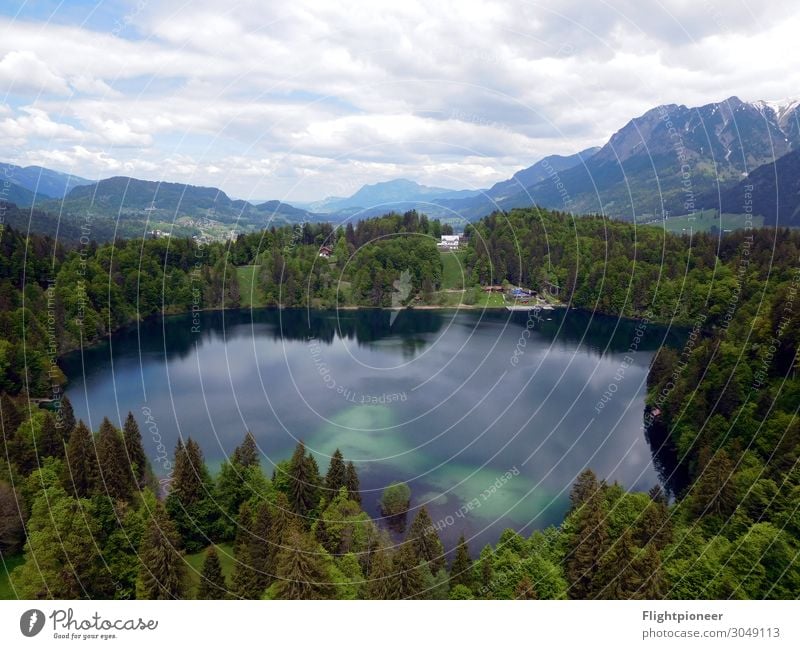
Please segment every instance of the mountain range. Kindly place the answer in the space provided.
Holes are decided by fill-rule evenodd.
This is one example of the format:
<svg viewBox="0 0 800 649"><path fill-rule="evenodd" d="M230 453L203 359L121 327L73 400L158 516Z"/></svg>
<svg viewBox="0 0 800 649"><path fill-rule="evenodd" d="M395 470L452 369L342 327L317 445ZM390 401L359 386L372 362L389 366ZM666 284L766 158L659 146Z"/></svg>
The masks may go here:
<svg viewBox="0 0 800 649"><path fill-rule="evenodd" d="M426 186L405 178L365 185L349 197L335 197L296 206L274 200L258 204L232 199L218 188L117 177L94 181L43 168L0 164L7 178L0 199L24 208L33 206L42 213L56 213L67 224L88 214L114 220L114 236L138 235L160 226L177 234L197 233L203 224L218 227L218 234L229 234L231 229L252 230L275 224L328 220L335 222L415 209L451 221L475 220L493 211L535 205L577 213L600 213L616 218L645 221L707 209L742 214L746 192L751 194L753 213L763 215L765 224L800 225L800 101L746 102L734 97L697 107L673 104L658 106L629 121L604 144L569 155L550 155L487 189L450 189Z"/></svg>

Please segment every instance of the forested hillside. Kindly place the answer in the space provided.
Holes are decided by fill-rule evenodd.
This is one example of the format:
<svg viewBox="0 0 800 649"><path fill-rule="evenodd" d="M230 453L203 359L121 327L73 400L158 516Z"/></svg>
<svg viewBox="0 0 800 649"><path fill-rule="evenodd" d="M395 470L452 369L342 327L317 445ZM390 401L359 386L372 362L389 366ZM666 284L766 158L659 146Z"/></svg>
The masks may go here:
<svg viewBox="0 0 800 649"><path fill-rule="evenodd" d="M637 317L645 327L651 322L678 322L690 328L682 350L660 349L650 370L644 427L666 487L633 494L586 469L573 487L570 510L560 525L527 535L508 529L493 546L444 548L426 510L410 507L408 531L398 540L363 511L356 467L335 453L323 477L317 459L299 443L292 458L269 466L249 434L214 476L206 466L199 446L189 438L177 445L165 495L146 462L137 420L104 421L95 433L76 421L66 398L55 414L28 407L24 387L33 392L49 390L48 283L52 276L58 350L96 339L131 319L162 310L188 310L199 299L204 307L235 306L239 299L233 267L258 263L264 292L274 301L312 299L323 305L335 297L339 273L346 274L356 303L387 305L395 272L410 265L415 293L436 282L441 266L433 243L438 224L412 213L371 220L339 232L316 224L243 236L230 246L198 247L190 241L144 241L66 250L47 238L25 238L6 228L0 257L2 428L6 461L0 470L0 550L4 558L25 554L10 583L18 597L451 598L792 598L800 591L800 427L797 422L800 261L800 234L786 230L747 230L723 237L677 237L652 228L533 210L489 216L471 228L466 267L475 283L508 281L544 291L560 287L560 298L574 306ZM332 258L319 258L319 246L332 242Z"/></svg>

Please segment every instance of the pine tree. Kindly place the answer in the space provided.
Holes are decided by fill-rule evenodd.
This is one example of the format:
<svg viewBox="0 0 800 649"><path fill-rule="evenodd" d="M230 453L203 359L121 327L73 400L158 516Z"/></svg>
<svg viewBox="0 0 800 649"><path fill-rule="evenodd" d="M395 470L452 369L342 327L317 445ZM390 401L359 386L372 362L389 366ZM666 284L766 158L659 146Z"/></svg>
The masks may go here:
<svg viewBox="0 0 800 649"><path fill-rule="evenodd" d="M393 559L392 572L389 582L389 599L410 599L419 597L425 583L425 576L420 567L419 560L412 546L407 543L401 546L395 554Z"/></svg>
<svg viewBox="0 0 800 649"><path fill-rule="evenodd" d="M362 501L360 490L360 482L354 465L352 461L349 461L346 467L346 477L345 479L349 498L361 505Z"/></svg>
<svg viewBox="0 0 800 649"><path fill-rule="evenodd" d="M162 505L158 503L146 527L139 550L140 566L137 582L137 599L179 599L184 597L186 592L186 572L185 563L177 548L179 539L174 523L170 519Z"/></svg>
<svg viewBox="0 0 800 649"><path fill-rule="evenodd" d="M569 594L572 599L587 599L595 596L602 585L596 576L600 568L600 561L606 549L608 537L608 528L603 503L603 492L597 488L575 514L575 529L570 540L571 550L566 559L566 575L569 582Z"/></svg>
<svg viewBox="0 0 800 649"><path fill-rule="evenodd" d="M691 496L692 510L695 516L714 515L726 517L732 514L738 503L736 488L733 479L734 465L727 453L723 450L719 450L712 455L710 449L706 447L700 451L700 463L703 468L701 473L692 487L690 492Z"/></svg>
<svg viewBox="0 0 800 649"><path fill-rule="evenodd" d="M270 542L275 524L280 524L271 505L266 502L260 502L254 511L248 503L243 504L241 508L235 548L236 562L234 569L233 586L234 594L243 599L259 599L267 587L275 579L277 551L280 549Z"/></svg>
<svg viewBox="0 0 800 649"><path fill-rule="evenodd" d="M251 566L250 553L252 520L253 516L252 509L246 501L241 505L238 520L234 551L235 560L233 569L232 584L232 590L235 596L242 599L257 599L261 593L255 585L255 577Z"/></svg>
<svg viewBox="0 0 800 649"><path fill-rule="evenodd" d="M451 568L449 581L451 589L460 584L465 586L471 588L473 584L472 573L472 561L470 557L467 544L463 533L459 539L454 558Z"/></svg>
<svg viewBox="0 0 800 649"><path fill-rule="evenodd" d="M72 430L76 426L76 421L72 404L68 397L65 395L60 398L59 407L56 418L57 427L61 433L62 439L67 440Z"/></svg>
<svg viewBox="0 0 800 649"><path fill-rule="evenodd" d="M12 399L7 394L3 393L0 396L0 433L4 438L7 445L10 446L14 435L22 422L23 418L22 414Z"/></svg>
<svg viewBox="0 0 800 649"><path fill-rule="evenodd" d="M410 527L406 539L406 544L411 546L419 561L424 561L430 564L431 573L434 573L444 566L444 548L434 527L426 508L422 506Z"/></svg>
<svg viewBox="0 0 800 649"><path fill-rule="evenodd" d="M174 462L173 476L170 486L170 494L178 498L186 506L196 503L204 499L207 495L209 476L199 445L189 437L185 446L180 439L176 446Z"/></svg>
<svg viewBox="0 0 800 649"><path fill-rule="evenodd" d="M138 425L132 413L128 412L123 428L123 437L129 465L136 484L140 488L144 486L148 469L148 464L146 455L143 447L141 435Z"/></svg>
<svg viewBox="0 0 800 649"><path fill-rule="evenodd" d="M662 549L672 541L672 527L666 497L660 487L657 485L649 491L651 501L643 512L636 530L636 542L643 547L650 543L654 543L657 549Z"/></svg>
<svg viewBox="0 0 800 649"><path fill-rule="evenodd" d="M243 468L259 465L259 454L255 438L248 430L243 441L234 451L231 458L231 462Z"/></svg>
<svg viewBox="0 0 800 649"><path fill-rule="evenodd" d="M40 433L36 444L37 452L40 458L51 457L63 457L64 453L64 441L61 432L58 428L56 418L49 412L45 414Z"/></svg>
<svg viewBox="0 0 800 649"><path fill-rule="evenodd" d="M494 556L491 546L487 544L481 551L478 561L478 570L480 577L480 583L476 589L476 594L484 597L490 594L491 588L491 584L494 574L494 568L493 564Z"/></svg>
<svg viewBox="0 0 800 649"><path fill-rule="evenodd" d="M618 600L636 598L642 583L639 572L639 565L637 561L638 551L634 543L630 529L626 529L621 536L604 556L602 569L597 581L602 587L598 596L603 599L614 599Z"/></svg>
<svg viewBox="0 0 800 649"><path fill-rule="evenodd" d="M211 545L206 552L200 578L200 582L197 594L197 599L216 600L226 599L228 595L228 591L217 552L215 546Z"/></svg>
<svg viewBox="0 0 800 649"><path fill-rule="evenodd" d="M591 469L588 468L580 473L573 486L570 495L571 506L570 511L574 511L589 500L593 494L601 488L601 486L595 474Z"/></svg>
<svg viewBox="0 0 800 649"><path fill-rule="evenodd" d="M96 448L101 480L98 486L109 497L120 500L129 500L134 490L133 479L127 460L125 444L120 433L107 418L104 418L99 430L96 442Z"/></svg>
<svg viewBox="0 0 800 649"><path fill-rule="evenodd" d="M166 501L166 509L175 524L186 551L190 553L196 552L208 545L211 536L215 533L219 512L212 498L213 484L204 462L202 453L197 443L190 438L184 446L180 440L176 448L172 481Z"/></svg>
<svg viewBox="0 0 800 649"><path fill-rule="evenodd" d="M320 480L317 466L313 456L308 455L302 440L297 445L290 462L290 484L289 499L293 512L299 516L305 518L315 509L319 501L319 488ZM308 520L305 525L309 525Z"/></svg>
<svg viewBox="0 0 800 649"><path fill-rule="evenodd" d="M96 490L99 478L94 441L89 430L83 422L79 421L72 431L67 447L62 481L66 489L78 498L89 497Z"/></svg>
<svg viewBox="0 0 800 649"><path fill-rule="evenodd" d="M387 549L381 547L374 552L372 557L366 590L367 590L367 599L380 600L390 599L391 590L392 564L392 559L391 555Z"/></svg>
<svg viewBox="0 0 800 649"><path fill-rule="evenodd" d="M640 577L642 582L636 597L642 599L662 599L664 596L664 578L662 567L661 557L655 544L649 543L640 554L638 568Z"/></svg>
<svg viewBox="0 0 800 649"><path fill-rule="evenodd" d="M324 551L305 534L296 529L289 532L284 548L278 553L277 579L275 593L278 598L295 600L326 599L334 596L335 590L330 573L324 562L323 555Z"/></svg>
<svg viewBox="0 0 800 649"><path fill-rule="evenodd" d="M347 475L347 471L342 454L337 447L331 458L329 468L325 480L325 486L327 491L326 496L329 501L335 497L341 487L346 485Z"/></svg>

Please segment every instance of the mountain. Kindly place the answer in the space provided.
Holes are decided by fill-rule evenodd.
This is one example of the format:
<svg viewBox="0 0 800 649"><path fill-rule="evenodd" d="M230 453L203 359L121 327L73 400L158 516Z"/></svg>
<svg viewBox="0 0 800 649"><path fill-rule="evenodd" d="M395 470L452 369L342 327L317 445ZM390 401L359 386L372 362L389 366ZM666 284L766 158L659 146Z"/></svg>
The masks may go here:
<svg viewBox="0 0 800 649"><path fill-rule="evenodd" d="M447 201L446 205L469 219L481 216L491 204L493 209L508 209L534 204L576 213L600 213L619 218L651 218L666 211L674 215L690 212L697 207L697 197L733 187L750 171L800 147L800 101L745 103L735 96L724 101L693 108L674 104L656 107L631 120L611 137L603 147L588 158L578 154L584 162L559 171L553 164L546 178L536 179L529 185L510 195L498 190L493 202ZM512 179L500 184L503 189L514 187Z"/></svg>
<svg viewBox="0 0 800 649"><path fill-rule="evenodd" d="M268 201L255 206L241 199L234 200L218 188L189 185L180 183L148 181L127 177L113 177L91 184L73 188L62 201L64 210L71 213L80 213L90 209L93 213L114 217L148 217L154 219L171 221L183 217L192 219L205 218L224 223L249 224L266 224L265 219L273 218L283 222L294 222L311 219L313 215L306 211L278 201Z"/></svg>
<svg viewBox="0 0 800 649"><path fill-rule="evenodd" d="M227 239L234 232L259 230L274 225L279 226L301 222L326 220L320 216L278 201L269 201L256 205L243 200L233 200L219 188L195 186L179 183L147 181L128 177L114 177L73 187L63 199L44 198L41 194L35 197L22 187L12 185L7 195L0 195L0 200L26 208L35 205L37 215L30 221L33 231L69 237L76 227L89 227L89 236L100 242L116 237L138 238L156 230L169 232L174 236L198 236L214 239Z"/></svg>
<svg viewBox="0 0 800 649"><path fill-rule="evenodd" d="M0 200L15 204L22 207L28 207L32 205L35 199L35 194L24 187L12 182L8 182L7 186L4 182L0 189Z"/></svg>
<svg viewBox="0 0 800 649"><path fill-rule="evenodd" d="M0 163L0 170L4 175L4 179L9 181L31 192L31 199L35 195L41 198L53 198L60 199L74 187L93 183L94 181L38 166L21 167L10 163ZM22 203L15 201L18 205L30 205L32 201L27 203Z"/></svg>
<svg viewBox="0 0 800 649"><path fill-rule="evenodd" d="M527 188L542 181L551 175L574 167L584 163L600 150L600 147L593 147L571 155L553 155L545 157L534 164L515 173L511 178L497 183L490 188L480 192L475 196L464 198L438 198L433 201L440 205L458 213L461 217L470 219L479 218L494 211L502 203L510 199L517 201ZM528 200L514 206L530 205L532 201Z"/></svg>
<svg viewBox="0 0 800 649"><path fill-rule="evenodd" d="M310 205L310 209L319 213L347 215L356 213L362 216L378 213L382 214L392 210L400 212L415 209L429 213L431 204L436 199L446 199L467 198L478 194L478 191L466 190L455 190L422 185L408 179L396 179L363 186L350 197L330 197Z"/></svg>
<svg viewBox="0 0 800 649"><path fill-rule="evenodd" d="M484 193L493 199L500 200L515 195L520 191L545 179L554 172L560 172L576 166L586 161L599 151L601 147L592 147L575 154L565 156L559 155L547 156L533 165L517 172L509 180L498 182Z"/></svg>
<svg viewBox="0 0 800 649"><path fill-rule="evenodd" d="M764 225L777 225L783 227L800 227L800 148L781 157L775 161L761 166L751 172L748 176L733 187L725 191L720 195L708 195L701 201L704 207L719 208L722 213L744 213L748 207L752 207L753 214L764 216Z"/></svg>

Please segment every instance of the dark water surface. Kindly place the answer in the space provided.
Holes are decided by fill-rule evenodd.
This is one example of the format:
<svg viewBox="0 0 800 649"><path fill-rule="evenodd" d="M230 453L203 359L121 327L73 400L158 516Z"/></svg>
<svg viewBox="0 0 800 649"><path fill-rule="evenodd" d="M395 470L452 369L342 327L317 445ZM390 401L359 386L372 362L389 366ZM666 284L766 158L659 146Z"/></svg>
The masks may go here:
<svg viewBox="0 0 800 649"><path fill-rule="evenodd" d="M338 447L358 467L366 510L377 519L380 491L393 480L410 484L415 508L425 503L449 547L463 531L475 549L495 540L506 526L527 532L561 521L572 481L588 465L600 476L631 489L647 489L658 481L642 428L646 373L651 356L662 342L680 345L680 334L649 325L637 344L638 324L576 311L543 312L538 322L525 313L462 311L319 311L262 309L209 313L153 319L114 336L111 343L70 355L63 364L76 414L97 428L104 415L120 423L130 409L140 422L145 449L158 472L164 470L157 445L160 437L171 455L179 435L197 439L212 470L239 444L246 430L252 430L262 451L265 470L270 474L274 463L288 458L298 439L304 439L325 472L330 454ZM602 409L597 407L605 391L614 392ZM145 427L145 412L155 423Z"/></svg>

